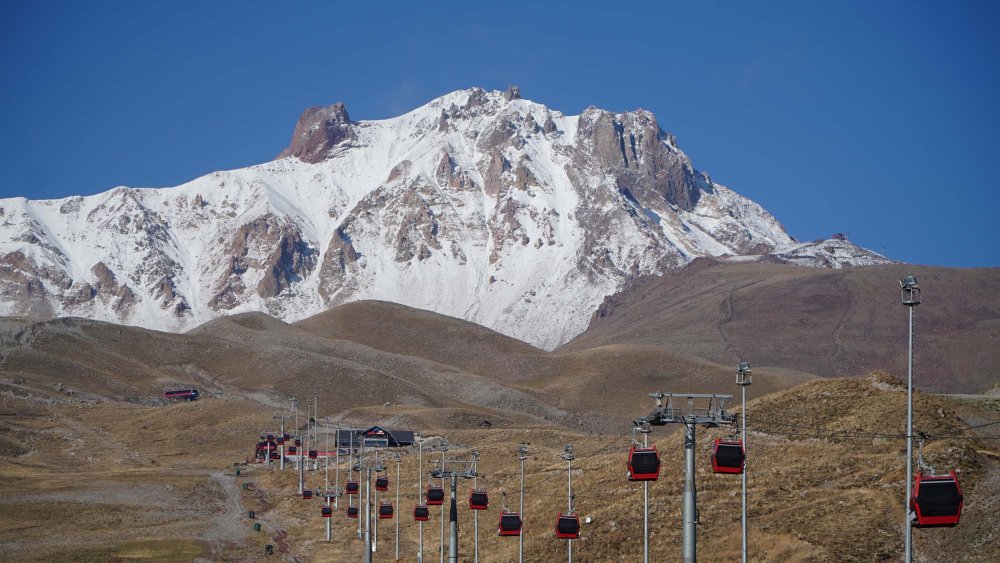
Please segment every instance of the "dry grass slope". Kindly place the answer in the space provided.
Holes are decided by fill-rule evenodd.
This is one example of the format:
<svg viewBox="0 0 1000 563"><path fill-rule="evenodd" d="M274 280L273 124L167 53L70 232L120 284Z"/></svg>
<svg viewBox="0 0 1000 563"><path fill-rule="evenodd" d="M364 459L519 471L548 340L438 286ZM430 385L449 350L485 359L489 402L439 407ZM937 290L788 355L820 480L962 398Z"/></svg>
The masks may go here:
<svg viewBox="0 0 1000 563"><path fill-rule="evenodd" d="M906 370L907 313L900 303L898 280L904 275L915 273L923 289L923 304L915 309L915 362L919 367L917 387L933 392L980 393L996 382L995 366L1000 365L1000 350L994 345L1000 338L1000 269L960 269L905 265L890 265L830 270L761 263L723 263L701 258L680 271L639 283L606 300L587 330L559 350L574 351L615 343L659 345L674 353L704 358L727 366L745 358L755 366L773 366L826 376L842 376L882 370L898 375Z"/></svg>

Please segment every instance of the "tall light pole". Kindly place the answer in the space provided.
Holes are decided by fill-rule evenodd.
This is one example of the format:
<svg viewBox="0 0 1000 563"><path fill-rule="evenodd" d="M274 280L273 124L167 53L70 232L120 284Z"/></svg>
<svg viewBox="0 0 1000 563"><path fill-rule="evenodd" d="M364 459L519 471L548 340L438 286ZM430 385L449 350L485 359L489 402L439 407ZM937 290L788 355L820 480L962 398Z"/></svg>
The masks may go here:
<svg viewBox="0 0 1000 563"><path fill-rule="evenodd" d="M443 441L437 445L437 449L441 452L440 466L441 480L441 486L443 490L445 485L444 478L444 456L449 448L447 441ZM445 536L444 527L444 506L442 503L441 508L440 545L440 563L444 563L444 534Z"/></svg>
<svg viewBox="0 0 1000 563"><path fill-rule="evenodd" d="M397 465L396 480L396 500L395 509L397 513L395 516L395 559L399 560L399 522L401 517L400 492L400 469L401 457L399 453L394 453L395 460Z"/></svg>
<svg viewBox="0 0 1000 563"><path fill-rule="evenodd" d="M339 475L340 463L340 429L338 424L335 430L335 446L336 450L335 459L335 493L333 506L335 510L339 508L339 498L342 493L340 487Z"/></svg>
<svg viewBox="0 0 1000 563"><path fill-rule="evenodd" d="M284 457L285 452L284 437L284 426L285 416L276 415L271 418L274 419L280 419L280 423L281 441L279 448L279 470L284 471Z"/></svg>
<svg viewBox="0 0 1000 563"><path fill-rule="evenodd" d="M643 563L649 563L649 514L648 489L649 481L644 479L643 482ZM651 427L643 416L634 421L633 426L633 432L640 432L643 436L642 448L648 448L648 435L651 431ZM633 439L632 443L637 446L639 444Z"/></svg>
<svg viewBox="0 0 1000 563"><path fill-rule="evenodd" d="M326 453L324 458L325 462L324 495L327 507L331 507L331 492L329 488L329 433L327 432L325 436L325 447ZM332 541L332 518L326 518L326 541Z"/></svg>
<svg viewBox="0 0 1000 563"><path fill-rule="evenodd" d="M478 516L479 510L473 510L474 522L474 563L479 563L479 537ZM473 467L473 477L474 481L473 486L473 490L478 489L478 461L480 457L480 453L477 449L473 449L471 452L474 462Z"/></svg>
<svg viewBox="0 0 1000 563"><path fill-rule="evenodd" d="M744 451L744 465L742 473L742 514L741 518L742 546L742 563L747 563L748 559L748 540L747 517L747 464L746 460L747 442L747 432L746 428L747 420L746 391L746 387L752 384L751 369L748 362L742 362L738 365L737 374L737 385L741 387L742 395L742 408L741 413L743 449Z"/></svg>
<svg viewBox="0 0 1000 563"><path fill-rule="evenodd" d="M299 496L303 493L305 485L305 465L308 458L303 455L308 452L308 427L307 430L303 435L301 441L301 446L298 450L298 454L299 461L298 465L299 473ZM308 418L307 420L307 426L308 424Z"/></svg>
<svg viewBox="0 0 1000 563"><path fill-rule="evenodd" d="M423 469L422 462L422 446L425 439L421 436L415 434L415 438L418 444L418 496L417 503L420 505L421 495L423 495L422 474ZM423 520L418 520L418 550L417 563L423 563Z"/></svg>
<svg viewBox="0 0 1000 563"><path fill-rule="evenodd" d="M318 399L316 394L314 393L312 424L312 437L311 441L314 445L318 443ZM313 461L313 469L314 471L318 469L318 455Z"/></svg>
<svg viewBox="0 0 1000 563"><path fill-rule="evenodd" d="M324 493L328 494L329 492L329 434L328 429L325 433L325 437L324 474ZM328 416L325 420L325 424L326 424L328 428Z"/></svg>
<svg viewBox="0 0 1000 563"><path fill-rule="evenodd" d="M912 370L913 348L913 308L920 303L920 289L915 276L909 275L900 280L902 304L909 308L908 362L907 393L907 416L906 437L907 443L906 476L906 487L904 493L905 520L904 525L905 551L904 562L908 563L912 562L912 534L910 498L913 474L912 469Z"/></svg>
<svg viewBox="0 0 1000 563"><path fill-rule="evenodd" d="M519 495L520 499L519 506L519 515L521 519L521 533L518 534L519 538L519 563L524 563L524 521L525 517L524 510L524 465L527 458L527 443L520 443L517 450L520 463L520 478Z"/></svg>
<svg viewBox="0 0 1000 563"><path fill-rule="evenodd" d="M568 462L567 498L568 502L568 514L572 514L574 509L573 506L572 479L572 462L575 458L575 452L573 447L570 443L564 446L564 452L561 458ZM568 563L572 563L573 559L572 545L573 539L567 539L567 559Z"/></svg>
<svg viewBox="0 0 1000 563"><path fill-rule="evenodd" d="M360 437L358 437L359 443L357 452L357 465L358 479L360 482L361 476L361 462L363 450L363 444ZM363 536L362 527L362 519L358 518L358 524L357 535L360 540ZM359 509L361 505L360 493L360 489L359 487L358 502ZM352 450L353 448L353 439L358 435L352 432Z"/></svg>
<svg viewBox="0 0 1000 563"><path fill-rule="evenodd" d="M365 563L372 563L372 553L374 549L372 542L371 529L371 466L364 468L366 477L365 488L365 498L364 517L365 521L364 532L364 540L365 546L363 559Z"/></svg>

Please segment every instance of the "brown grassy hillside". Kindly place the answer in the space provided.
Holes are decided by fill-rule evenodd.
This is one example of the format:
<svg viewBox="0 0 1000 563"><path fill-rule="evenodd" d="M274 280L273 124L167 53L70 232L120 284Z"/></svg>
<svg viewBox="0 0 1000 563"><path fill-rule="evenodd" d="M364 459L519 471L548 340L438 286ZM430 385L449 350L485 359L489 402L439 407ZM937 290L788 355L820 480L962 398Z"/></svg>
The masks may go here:
<svg viewBox="0 0 1000 563"><path fill-rule="evenodd" d="M33 323L8 319L0 330L0 560L34 561L256 561L270 543L284 561L353 561L361 546L338 514L334 544L324 544L318 503L294 497L295 475L258 466L233 466L249 455L260 431L277 429L276 414L287 414L291 398L319 398L319 416L337 424L398 426L449 438L452 456L466 457L473 446L482 452L480 471L494 498L481 520L481 561L512 561L515 543L492 535L503 490L516 503L516 443L528 441L526 539L529 561L558 561L566 546L551 537L555 516L565 502L565 465L558 457L564 443L574 443L578 456L574 473L578 511L593 520L575 546L576 561L631 561L639 559L639 487L623 479L629 420L652 409L650 390L737 393L732 367L669 352L659 345L628 343L547 353L462 321L380 303L360 303L292 326L256 313L220 319L182 336L77 319ZM905 398L898 383L884 377L825 380L795 370L755 367L751 398L751 546L755 561L862 561L899 559L902 501L901 421ZM966 427L1000 421L1000 405L991 398L947 398L921 394L917 396L916 428L939 438L929 443L926 456L939 469L960 468L968 502L960 528L918 532L917 553L923 561L991 561L1000 556L994 547L1000 486L995 426L969 431ZM700 553L705 560L735 560L739 549L738 477L713 475L708 468L708 444L722 430L704 430L698 438ZM679 433L663 426L651 436L664 453L663 479L651 487L653 554L660 559L678 558L682 446ZM402 460L401 515L407 517L417 497L415 455L410 451ZM193 384L204 392L199 402L168 404L157 398L164 388ZM402 560L414 561L416 531L409 517L400 520ZM472 515L462 509L462 562L471 560ZM436 556L437 527L426 527L427 557ZM381 528L379 558L388 557L391 533ZM322 471L308 472L308 487L322 487ZM469 484L460 484L464 504Z"/></svg>
<svg viewBox="0 0 1000 563"><path fill-rule="evenodd" d="M750 545L752 561L898 561L901 551L903 460L899 430L885 420L901 421L906 399L898 382L876 377L816 381L751 401ZM581 515L592 519L573 549L576 561L635 561L641 558L641 485L628 483L624 478L625 435L588 436L546 427L511 430L453 430L445 433L454 446L449 455L466 458L471 446L482 451L481 470L493 496L491 510L480 516L480 560L494 562L516 561L516 541L494 535L502 491L508 493L508 505L516 505L517 465L513 447L522 439L531 443L526 472L526 554L529 561L558 561L565 557L565 543L551 537L555 517L566 503L566 464L558 458L564 443L574 443L578 457L574 465L575 502ZM1000 521L993 508L1000 498L996 442L941 438L927 445L927 459L939 469L959 469L968 501L961 525L955 529L916 530L917 561L995 561L1000 552L991 540ZM360 556L361 543L356 537L356 522L345 519L340 510L334 520L335 541L325 544L318 503L294 496L295 475L257 469L252 475L257 489L245 502L262 510L289 535L293 552L315 561L348 561ZM739 560L739 476L711 474L708 453L717 430L701 430L698 437L699 555L703 560ZM656 428L651 440L660 447L664 461L661 481L651 485L651 548L654 559L680 558L680 497L683 485L683 444L679 433ZM933 396L917 395L915 417L921 430L941 436L971 436L965 419L984 410ZM418 529L409 516L416 498L416 456L406 455L402 467L401 560L413 561ZM473 530L471 511L460 509L460 561L471 561ZM425 561L438 555L439 522L436 510L425 528ZM393 554L393 529L380 528L379 554ZM459 482L460 507L466 504L470 483ZM322 487L322 471L308 476L315 487ZM394 484L395 464L390 464L390 478ZM886 434L882 439L859 434Z"/></svg>
<svg viewBox="0 0 1000 563"><path fill-rule="evenodd" d="M724 365L745 359L755 366L776 366L829 377L879 370L905 375L908 321L906 308L901 305L898 282L903 275L916 274L922 288L922 304L914 310L915 384L922 389L940 392L980 392L997 382L996 368L1000 363L1000 301L994 298L1000 291L1000 269L961 269L903 265L890 265L830 270L761 263L723 263L701 258L680 271L639 283L608 299L595 316L588 330L558 350L565 353L607 344L643 344L661 346L674 353L704 358Z"/></svg>

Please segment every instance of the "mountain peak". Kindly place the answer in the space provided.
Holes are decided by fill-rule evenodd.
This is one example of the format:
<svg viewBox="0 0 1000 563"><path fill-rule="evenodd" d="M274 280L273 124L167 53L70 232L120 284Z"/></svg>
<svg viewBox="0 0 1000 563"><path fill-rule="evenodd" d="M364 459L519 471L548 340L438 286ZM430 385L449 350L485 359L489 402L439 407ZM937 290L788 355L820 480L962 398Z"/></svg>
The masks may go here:
<svg viewBox="0 0 1000 563"><path fill-rule="evenodd" d="M242 169L212 173L175 188L129 189L55 202L0 200L0 314L33 316L72 315L178 331L225 314L262 311L291 322L352 300L373 299L391 301L472 321L540 347L553 348L582 331L602 299L643 276L667 273L701 256L782 261L829 267L884 262L884 257L829 243L796 246L775 218L756 203L707 179L646 109L620 113L590 108L572 117L522 97L517 86L499 92L475 88L448 93L396 118L354 122L343 103L309 108L299 118L289 146L277 160Z"/></svg>
<svg viewBox="0 0 1000 563"><path fill-rule="evenodd" d="M324 160L333 147L347 140L355 138L351 121L345 105L341 101L328 106L316 106L306 109L299 118L293 134L290 146L278 155L278 159L290 156L294 156L305 162L314 163Z"/></svg>

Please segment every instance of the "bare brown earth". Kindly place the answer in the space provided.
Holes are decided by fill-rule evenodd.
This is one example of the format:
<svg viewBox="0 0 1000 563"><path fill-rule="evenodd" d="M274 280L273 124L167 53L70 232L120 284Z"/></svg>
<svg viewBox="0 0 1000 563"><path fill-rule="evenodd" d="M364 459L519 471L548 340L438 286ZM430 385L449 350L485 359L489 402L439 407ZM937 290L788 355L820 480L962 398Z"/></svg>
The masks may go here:
<svg viewBox="0 0 1000 563"><path fill-rule="evenodd" d="M274 561L358 561L361 546L339 506L332 544L324 543L319 501L296 498L294 472L242 465L261 430L277 430L276 414L288 414L291 397L318 399L320 417L331 423L411 428L452 442L451 455L466 457L473 446L482 452L480 471L492 497L491 508L480 517L481 561L516 561L516 542L494 535L503 491L509 507L516 505L516 443L530 442L526 474L526 560L558 561L566 546L551 536L556 514L565 504L565 463L558 458L564 443L575 445L574 483L578 510L593 520L574 547L576 561L639 561L640 487L623 478L628 420L651 410L650 390L736 393L731 367L672 354L656 344L628 343L547 353L463 321L382 302L351 304L292 325L256 313L220 319L187 334L169 334L72 318L36 323L7 319L0 330L0 561L263 561L264 545L274 546ZM750 407L752 561L863 561L899 559L901 541L903 457L900 451L905 395L889 377L819 380L806 372L755 366ZM996 505L1000 498L998 427L967 428L1000 420L1000 400L982 396L952 397L917 395L916 426L933 437L926 454L938 469L960 468L968 502L962 524L956 529L917 531L917 551L920 561L998 561ZM698 440L700 532L699 553L704 560L737 560L739 549L739 478L710 473L707 444L722 430L704 430ZM664 426L651 435L664 454L663 478L651 487L652 547L656 559L678 559L682 448L679 434ZM416 499L417 455L406 451L401 463L400 560L415 561L416 526L408 516ZM203 400L169 405L157 398L163 389L184 385L199 387ZM472 515L461 509L461 561L472 561ZM394 557L393 527L382 523L376 560ZM426 560L437 556L438 513L425 528ZM308 472L308 487L323 488L323 471ZM391 496L395 499L395 464L390 462ZM459 499L468 498L469 482L461 482Z"/></svg>
<svg viewBox="0 0 1000 563"><path fill-rule="evenodd" d="M922 287L922 304L914 309L914 354L916 387L933 392L978 393L997 383L1000 360L1000 303L1000 268L964 269L906 265L888 265L831 270L762 263L726 263L700 258L682 270L635 284L604 302L586 331L558 350L567 353L609 344L640 344L660 346L676 354L702 358L728 366L745 359L755 366L776 366L824 376L841 376L883 370L898 376L906 373L908 318L906 308L901 305L898 281L903 275L914 274Z"/></svg>

